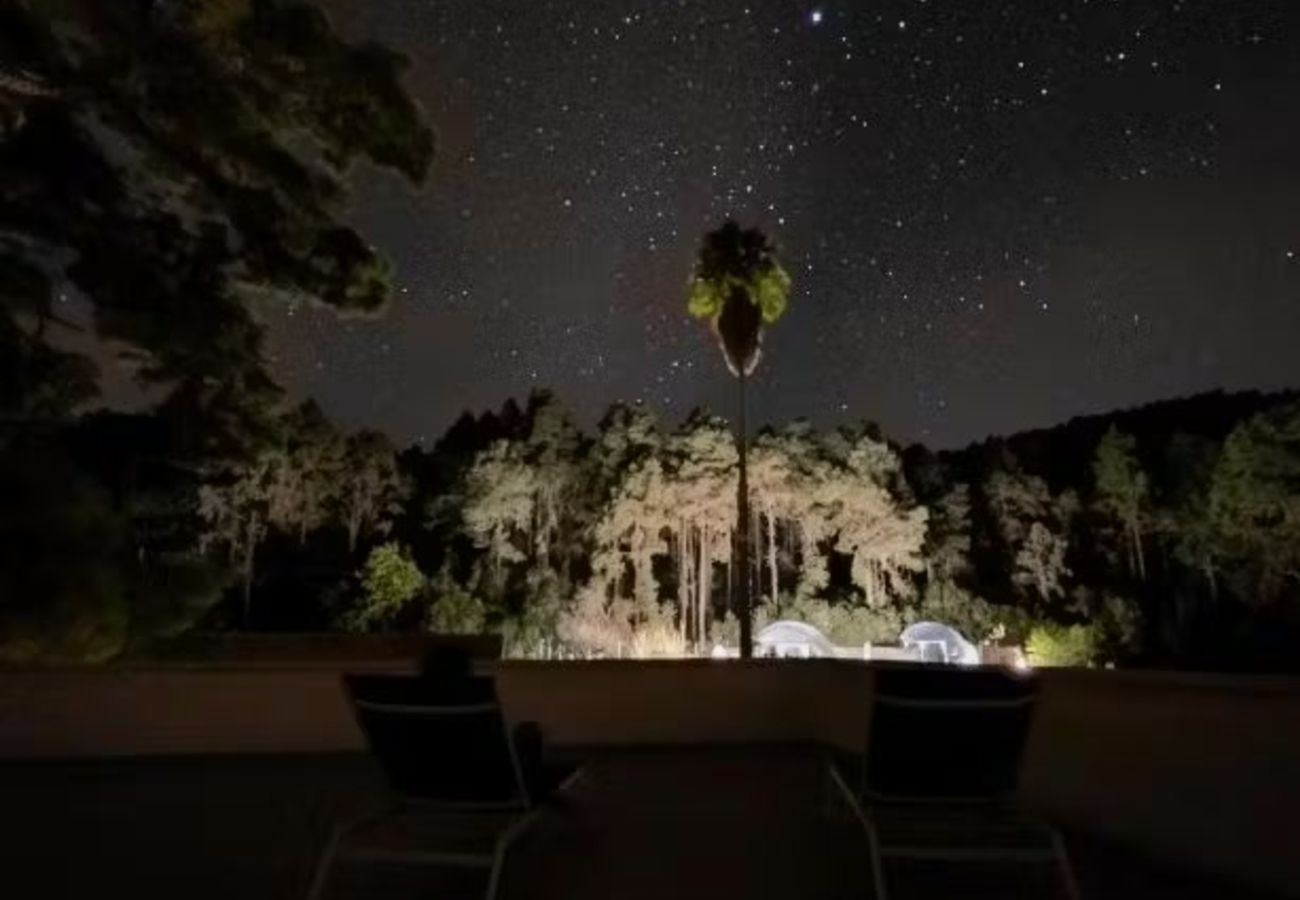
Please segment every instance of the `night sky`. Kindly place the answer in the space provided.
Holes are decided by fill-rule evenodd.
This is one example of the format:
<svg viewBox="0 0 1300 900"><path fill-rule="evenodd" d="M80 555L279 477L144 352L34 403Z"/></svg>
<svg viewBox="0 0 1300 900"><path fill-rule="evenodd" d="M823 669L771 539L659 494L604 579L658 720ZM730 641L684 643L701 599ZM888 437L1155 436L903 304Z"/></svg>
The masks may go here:
<svg viewBox="0 0 1300 900"><path fill-rule="evenodd" d="M803 416L823 425L871 418L896 439L946 446L1085 414L1204 390L1300 386L1300 2L1161 2L925 0L848 4L477 0L332 2L335 24L350 37L378 39L412 56L410 83L439 133L439 156L429 185L417 193L395 176L359 169L354 219L397 264L396 304L382 321L347 321L307 305L267 311L273 369L294 395L312 395L346 424L379 427L400 440L434 441L463 409L483 410L542 386L556 390L588 424L613 400L640 401L673 423L699 403L729 414L735 388L705 327L685 314L685 286L701 234L730 215L767 230L796 283L789 314L773 328L751 397L753 419L778 423Z"/></svg>

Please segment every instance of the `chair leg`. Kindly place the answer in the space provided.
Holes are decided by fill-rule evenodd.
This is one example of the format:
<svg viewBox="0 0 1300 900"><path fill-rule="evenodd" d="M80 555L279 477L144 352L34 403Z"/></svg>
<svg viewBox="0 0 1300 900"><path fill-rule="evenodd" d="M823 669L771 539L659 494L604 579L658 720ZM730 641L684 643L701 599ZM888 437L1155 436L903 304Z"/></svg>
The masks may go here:
<svg viewBox="0 0 1300 900"><path fill-rule="evenodd" d="M870 851L870 860L872 873L874 893L876 900L887 900L887 892L883 862L877 831L869 815L864 815L863 819L867 834Z"/></svg>
<svg viewBox="0 0 1300 900"><path fill-rule="evenodd" d="M586 779L589 773L589 764L583 763L567 776L564 779L552 792L556 795L560 795L572 789L578 784Z"/></svg>
<svg viewBox="0 0 1300 900"><path fill-rule="evenodd" d="M1081 900L1081 895L1061 832L1056 828L1052 826L1051 831L1053 845L1061 878L1068 897L1072 900Z"/></svg>
<svg viewBox="0 0 1300 900"><path fill-rule="evenodd" d="M485 900L496 900L496 896L499 889L507 850L515 840L535 823L540 816L540 810L533 810L510 826L497 841L494 849L493 858Z"/></svg>
<svg viewBox="0 0 1300 900"><path fill-rule="evenodd" d="M381 819L402 807L400 803L388 804L381 809L334 826L314 870L307 900L319 900L323 893L328 876L341 845L347 834L361 826Z"/></svg>
<svg viewBox="0 0 1300 900"><path fill-rule="evenodd" d="M830 782L835 788L843 803L847 806L849 815L857 820L864 830L868 844L875 900L887 900L887 895L879 843L877 832L869 814L863 807L860 801L849 788L836 768L832 765L828 765L826 771Z"/></svg>
<svg viewBox="0 0 1300 900"><path fill-rule="evenodd" d="M822 773L821 786L823 814L828 821L839 823L851 818L851 809L841 793L841 783L835 770L835 762L830 754L826 754L822 761Z"/></svg>
<svg viewBox="0 0 1300 900"><path fill-rule="evenodd" d="M504 848L498 847L494 854L485 896L485 900L496 900L497 892L500 884L501 874L504 864Z"/></svg>
<svg viewBox="0 0 1300 900"><path fill-rule="evenodd" d="M346 828L340 825L334 827L314 871L308 895L308 900L320 900L330 871Z"/></svg>

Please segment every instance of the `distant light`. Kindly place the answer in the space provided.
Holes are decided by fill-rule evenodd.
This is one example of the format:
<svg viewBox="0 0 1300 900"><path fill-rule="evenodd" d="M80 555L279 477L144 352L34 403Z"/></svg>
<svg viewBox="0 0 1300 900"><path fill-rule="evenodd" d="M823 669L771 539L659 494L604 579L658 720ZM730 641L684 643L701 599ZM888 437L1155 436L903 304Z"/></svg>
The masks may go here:
<svg viewBox="0 0 1300 900"><path fill-rule="evenodd" d="M906 20L900 20L898 23L898 30L906 30L907 26Z"/></svg>
<svg viewBox="0 0 1300 900"><path fill-rule="evenodd" d="M820 25L823 20L823 12L819 9L815 9L810 12L809 20L812 25Z"/></svg>

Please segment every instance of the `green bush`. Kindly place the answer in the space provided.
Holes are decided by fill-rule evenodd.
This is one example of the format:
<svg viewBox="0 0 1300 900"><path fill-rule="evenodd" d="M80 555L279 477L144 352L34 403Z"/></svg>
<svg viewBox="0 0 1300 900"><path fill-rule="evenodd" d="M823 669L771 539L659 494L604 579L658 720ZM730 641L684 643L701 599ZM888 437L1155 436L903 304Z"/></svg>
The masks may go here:
<svg viewBox="0 0 1300 900"><path fill-rule="evenodd" d="M1028 662L1035 667L1079 667L1091 665L1096 655L1096 635L1093 626L1075 625L1067 626L1054 623L1042 623L1031 629L1025 648Z"/></svg>
<svg viewBox="0 0 1300 900"><path fill-rule="evenodd" d="M427 629L433 633L454 634L470 634L481 633L487 630L487 610L484 602L450 579L440 577L432 588L427 620Z"/></svg>

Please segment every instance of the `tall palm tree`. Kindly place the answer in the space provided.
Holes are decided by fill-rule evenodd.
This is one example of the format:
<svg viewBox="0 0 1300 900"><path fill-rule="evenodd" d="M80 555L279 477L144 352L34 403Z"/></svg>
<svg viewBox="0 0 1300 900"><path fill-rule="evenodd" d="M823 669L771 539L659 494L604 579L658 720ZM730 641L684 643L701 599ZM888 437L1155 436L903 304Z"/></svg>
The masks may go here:
<svg viewBox="0 0 1300 900"><path fill-rule="evenodd" d="M733 559L737 576L732 581L733 609L740 623L741 657L752 657L752 617L749 594L749 527L745 382L760 361L763 326L774 323L787 308L791 280L777 260L775 248L759 229L742 229L736 222L729 220L704 236L689 291L688 310L694 316L709 320L730 370L739 382L739 412L735 431L739 461L739 477Z"/></svg>

